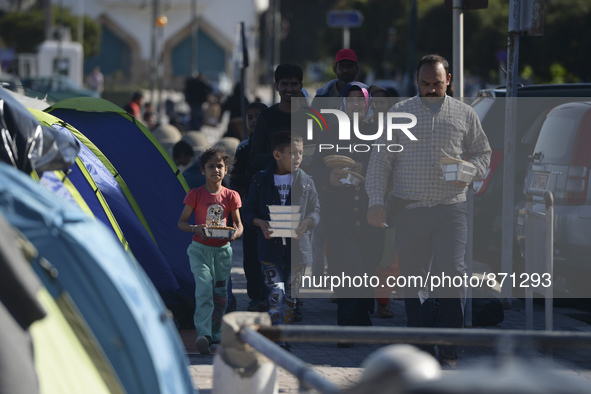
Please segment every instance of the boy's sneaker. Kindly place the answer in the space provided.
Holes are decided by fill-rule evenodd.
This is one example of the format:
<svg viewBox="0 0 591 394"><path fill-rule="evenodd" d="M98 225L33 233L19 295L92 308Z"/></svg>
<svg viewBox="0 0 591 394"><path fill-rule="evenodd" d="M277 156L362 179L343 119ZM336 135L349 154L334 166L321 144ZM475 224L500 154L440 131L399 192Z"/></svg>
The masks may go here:
<svg viewBox="0 0 591 394"><path fill-rule="evenodd" d="M204 336L199 336L195 342L195 346L198 352L203 355L208 355L212 352L209 346L209 340Z"/></svg>

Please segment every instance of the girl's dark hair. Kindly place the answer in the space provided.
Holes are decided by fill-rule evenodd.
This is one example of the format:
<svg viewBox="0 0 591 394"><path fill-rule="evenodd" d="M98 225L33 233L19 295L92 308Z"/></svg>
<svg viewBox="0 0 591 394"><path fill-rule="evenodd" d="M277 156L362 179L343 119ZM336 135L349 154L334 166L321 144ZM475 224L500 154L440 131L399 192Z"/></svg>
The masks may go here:
<svg viewBox="0 0 591 394"><path fill-rule="evenodd" d="M199 158L201 171L202 170L203 172L208 161L215 157L219 157L224 163L228 170L228 174L232 170L234 162L234 158L224 147L220 146L216 146L207 149L203 152Z"/></svg>

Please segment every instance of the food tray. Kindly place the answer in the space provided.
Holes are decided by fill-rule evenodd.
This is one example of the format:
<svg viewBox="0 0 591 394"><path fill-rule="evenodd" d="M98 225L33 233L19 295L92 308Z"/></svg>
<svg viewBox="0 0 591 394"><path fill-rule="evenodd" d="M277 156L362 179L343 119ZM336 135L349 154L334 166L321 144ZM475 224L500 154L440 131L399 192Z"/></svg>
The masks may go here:
<svg viewBox="0 0 591 394"><path fill-rule="evenodd" d="M302 218L302 214L300 213L269 213L271 221L295 221L299 222Z"/></svg>
<svg viewBox="0 0 591 394"><path fill-rule="evenodd" d="M207 237L212 238L226 239L230 238L235 234L236 230L237 229L231 228L224 228L208 227L204 227L204 232Z"/></svg>
<svg viewBox="0 0 591 394"><path fill-rule="evenodd" d="M277 228L269 228L269 230L273 232L269 235L272 237L292 238L296 238L297 236L296 231L295 229Z"/></svg>
<svg viewBox="0 0 591 394"><path fill-rule="evenodd" d="M268 205L269 211L271 213L299 213L300 211L300 206L298 205L290 205L286 206L282 205Z"/></svg>
<svg viewBox="0 0 591 394"><path fill-rule="evenodd" d="M270 221L269 224L271 228L280 229L295 229L299 226L300 222L298 221Z"/></svg>

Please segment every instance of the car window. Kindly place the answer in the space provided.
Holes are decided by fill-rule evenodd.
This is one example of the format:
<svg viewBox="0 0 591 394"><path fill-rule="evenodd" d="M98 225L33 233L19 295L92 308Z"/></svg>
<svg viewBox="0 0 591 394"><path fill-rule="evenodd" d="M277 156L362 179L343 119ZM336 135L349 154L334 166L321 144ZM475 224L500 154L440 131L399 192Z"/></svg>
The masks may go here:
<svg viewBox="0 0 591 394"><path fill-rule="evenodd" d="M542 127L534 149L534 155L541 153L539 161L543 163L549 163L563 165L570 165L570 155L572 148L573 142L577 133L578 119L574 119L570 117L560 116L554 116L549 116L545 121Z"/></svg>
<svg viewBox="0 0 591 394"><path fill-rule="evenodd" d="M539 134L541 128L546 117L546 113L541 113L536 118L527 129L520 142L522 144L527 146L531 148L535 143Z"/></svg>
<svg viewBox="0 0 591 394"><path fill-rule="evenodd" d="M504 150L504 124L505 118L504 114L505 106L505 100L500 98L491 98L487 97L477 99L473 104L473 108L478 115L490 145L493 150Z"/></svg>

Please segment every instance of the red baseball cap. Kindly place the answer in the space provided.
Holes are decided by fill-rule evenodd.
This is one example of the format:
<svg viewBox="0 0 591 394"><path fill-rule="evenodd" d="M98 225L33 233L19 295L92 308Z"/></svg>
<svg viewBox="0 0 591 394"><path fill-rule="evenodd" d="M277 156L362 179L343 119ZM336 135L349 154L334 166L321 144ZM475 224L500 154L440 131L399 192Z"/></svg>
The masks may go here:
<svg viewBox="0 0 591 394"><path fill-rule="evenodd" d="M349 60L354 62L357 63L357 56L355 52L351 49L345 48L347 49L342 49L338 51L336 56L335 59L335 64L343 60Z"/></svg>

